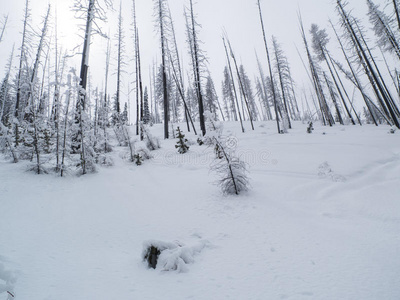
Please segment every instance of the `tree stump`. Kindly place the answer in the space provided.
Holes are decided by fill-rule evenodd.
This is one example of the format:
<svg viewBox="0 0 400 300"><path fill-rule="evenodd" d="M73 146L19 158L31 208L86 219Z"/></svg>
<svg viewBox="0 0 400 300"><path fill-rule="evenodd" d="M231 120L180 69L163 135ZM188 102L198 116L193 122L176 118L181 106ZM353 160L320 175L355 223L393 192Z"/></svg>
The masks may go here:
<svg viewBox="0 0 400 300"><path fill-rule="evenodd" d="M157 264L158 258L161 252L158 248L152 245L149 247L148 247L145 259L148 263L149 268L151 268L155 269Z"/></svg>

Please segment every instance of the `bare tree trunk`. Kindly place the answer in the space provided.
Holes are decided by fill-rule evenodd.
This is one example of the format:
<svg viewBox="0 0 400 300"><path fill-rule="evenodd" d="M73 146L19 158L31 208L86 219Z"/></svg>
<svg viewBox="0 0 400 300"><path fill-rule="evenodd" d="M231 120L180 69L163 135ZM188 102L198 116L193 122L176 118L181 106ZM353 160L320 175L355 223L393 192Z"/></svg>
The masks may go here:
<svg viewBox="0 0 400 300"><path fill-rule="evenodd" d="M162 59L162 65L161 63L162 70L163 92L164 114L164 139L169 139L169 103L167 85L166 65L167 61L167 49L165 33L165 26L164 21L165 17L165 13L163 5L163 0L158 0L158 12L160 31Z"/></svg>
<svg viewBox="0 0 400 300"><path fill-rule="evenodd" d="M196 24L194 18L193 2L194 1L190 0L190 5L192 33L193 51L194 62L195 72L195 84L197 92L199 108L199 112L200 126L203 136L206 134L205 120L204 115L204 109L203 98L201 88L201 83L200 70L198 42L197 38L196 29Z"/></svg>
<svg viewBox="0 0 400 300"><path fill-rule="evenodd" d="M8 16L7 14L4 18L3 26L0 34L0 44L3 38L4 33L7 25L8 20Z"/></svg>
<svg viewBox="0 0 400 300"><path fill-rule="evenodd" d="M396 127L400 128L400 124L397 116L395 111L395 107L392 107L390 94L388 95L381 81L378 76L377 72L371 64L370 60L374 58L368 56L364 48L361 43L360 39L357 35L352 25L348 15L344 9L342 5L341 0L337 0L337 4L338 10L343 22L346 29L348 33L351 38L356 49L359 54L360 61L364 66L365 72L370 76L370 80L379 101L381 101L382 106L386 114L391 117L392 120ZM365 45L367 49L369 51L368 45Z"/></svg>
<svg viewBox="0 0 400 300"><path fill-rule="evenodd" d="M78 126L78 130L76 134L72 137L74 145L73 145L72 149L74 153L78 153L80 151L82 163L83 170L83 174L86 174L86 170L84 162L86 161L85 156L85 151L80 146L84 144L83 137L83 126L82 122L83 122L82 114L84 113L86 105L86 94L89 63L90 44L92 29L92 25L94 17L94 10L95 0L89 0L87 15L86 25L83 50L81 64L80 76L78 96L76 103L75 122Z"/></svg>
<svg viewBox="0 0 400 300"><path fill-rule="evenodd" d="M65 168L65 161L66 147L67 135L68 119L68 115L70 102L72 85L71 80L71 76L72 75L68 74L67 86L68 86L66 97L66 106L65 110L64 127L63 141L61 163L61 168L60 166L61 172L60 174L62 178L63 177Z"/></svg>
<svg viewBox="0 0 400 300"><path fill-rule="evenodd" d="M138 76L139 83L140 101L140 123L143 122L144 112L144 105L143 100L144 102L143 95L143 87L141 70L141 66L140 49L139 37L138 30L136 35L137 37L137 50ZM143 132L141 130L140 135L140 139L143 140L144 138Z"/></svg>
<svg viewBox="0 0 400 300"><path fill-rule="evenodd" d="M257 53L256 52L256 56L258 68L260 74L260 78L262 86L262 88L265 100L265 104L264 105L266 109L267 118L268 120L272 120L272 115L270 107L268 101L267 88L267 84L265 80L265 76L262 70L261 64L258 57Z"/></svg>
<svg viewBox="0 0 400 300"><path fill-rule="evenodd" d="M275 55L277 71L279 79L282 95L285 111L285 112L287 116L289 125L289 129L293 128L292 127L289 114L287 101L287 97L285 91L282 72L283 72L278 52L278 44L275 38L273 36L273 47Z"/></svg>
<svg viewBox="0 0 400 300"><path fill-rule="evenodd" d="M20 53L20 59L18 72L17 83L17 90L15 110L14 116L19 120L21 120L20 110L21 108L21 96L22 98L21 91L22 86L21 82L23 69L23 65L25 60L26 54L26 44L28 23L28 20L30 16L29 9L29 0L26 0L25 5L24 18L24 22L22 36L22 41ZM16 129L18 132L18 124L16 124ZM18 141L16 139L16 145L18 145Z"/></svg>
<svg viewBox="0 0 400 300"><path fill-rule="evenodd" d="M107 43L106 58L106 62L105 69L106 67L105 74L105 80L104 93L103 97L104 97L103 101L104 105L104 110L108 109L107 108L107 99L108 87L109 67L110 63L111 49L110 40L109 38ZM103 123L104 129L107 125L107 119L106 121L104 118Z"/></svg>
<svg viewBox="0 0 400 300"><path fill-rule="evenodd" d="M280 128L278 112L277 98L276 94L275 87L272 70L268 46L266 37L264 24L262 14L260 2L260 0L257 0L257 4L259 9L259 13L261 25L264 41L269 69L271 84L272 88L272 92L274 104L275 113L277 125L277 129L279 134L282 133Z"/></svg>
<svg viewBox="0 0 400 300"><path fill-rule="evenodd" d="M334 23L330 23L333 30L334 31L341 48L342 52L351 71L354 80L354 84L361 93L366 104L368 110L372 118L375 125L378 126L378 124L375 118L369 103L368 99L367 99L361 84L353 67L344 48L343 44L333 24ZM355 114L356 114L361 126L361 122L357 114L353 105L354 104L352 104L353 110Z"/></svg>
<svg viewBox="0 0 400 300"><path fill-rule="evenodd" d="M400 18L399 9L397 4L397 0L391 0L393 1L394 9L395 13L398 26L399 32L400 30Z"/></svg>
<svg viewBox="0 0 400 300"><path fill-rule="evenodd" d="M236 102L237 110L243 134L245 131L243 124L242 117L243 116L241 116L239 104L236 90L234 80L232 69L228 52L225 41L224 37L222 37L227 58L230 75L232 82L232 86L234 93Z"/></svg>
<svg viewBox="0 0 400 300"><path fill-rule="evenodd" d="M231 56L234 62L236 71L237 73L239 83L244 101L245 102L249 117L252 129L253 131L254 129L253 118L249 108L249 106L246 94L244 88L242 80L236 60L235 56L232 49L229 39L227 37L227 42L230 49Z"/></svg>

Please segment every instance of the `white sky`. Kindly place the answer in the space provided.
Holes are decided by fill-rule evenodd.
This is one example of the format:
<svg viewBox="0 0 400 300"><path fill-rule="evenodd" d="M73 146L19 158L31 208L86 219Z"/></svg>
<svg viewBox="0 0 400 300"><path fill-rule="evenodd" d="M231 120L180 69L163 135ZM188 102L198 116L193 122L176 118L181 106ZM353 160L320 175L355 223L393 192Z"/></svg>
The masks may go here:
<svg viewBox="0 0 400 300"><path fill-rule="evenodd" d="M202 26L200 33L200 38L204 43L202 47L209 59L209 67L219 92L222 78L222 72L226 62L221 36L223 27L227 30L236 55L244 65L251 80L258 73L254 51L256 49L263 65L267 68L257 8L255 0L197 0L195 7L197 14L197 20ZM296 45L304 56L304 52L298 24L297 13L300 8L307 32L313 22L324 28L328 28L328 19L337 20L334 0L261 0L266 31L269 39L274 34L282 45L291 65L293 74L298 86L309 85L309 81L296 51ZM34 27L39 29L39 24L46 9L47 3L51 3L53 7L58 9L59 35L60 42L70 50L80 43L80 38L76 35L77 25L68 7L73 4L73 0L30 0ZM142 67L144 74L145 85L148 85L148 70L154 59L159 56L158 37L154 29L153 6L153 0L136 0L138 22L140 33L142 61ZM0 15L9 14L9 21L7 30L3 41L0 45L0 70L3 70L13 44L18 48L21 42L22 19L25 0L0 0ZM94 85L101 87L103 79L106 43L102 38L96 37L93 42L91 56L89 62ZM187 50L184 29L183 7L189 0L169 0L170 5L177 33L178 45L182 53L186 54ZM122 0L127 50L131 49L132 42L130 29L132 0ZM349 8L353 9L353 14L364 21L365 27L370 28L366 14L366 0L351 0ZM119 0L114 3L116 12L108 12L109 24L105 26L105 31L110 30L112 38L116 30L116 18L119 5ZM329 29L331 38L330 49L339 58L334 36ZM110 83L110 90L114 90L115 78L111 78ZM128 75L125 75L125 94L127 90ZM127 71L131 72L133 66L129 61ZM185 68L189 66L188 59L184 56ZM374 0L378 4L383 4L387 0ZM79 66L78 60L72 64ZM114 59L112 68L116 69Z"/></svg>

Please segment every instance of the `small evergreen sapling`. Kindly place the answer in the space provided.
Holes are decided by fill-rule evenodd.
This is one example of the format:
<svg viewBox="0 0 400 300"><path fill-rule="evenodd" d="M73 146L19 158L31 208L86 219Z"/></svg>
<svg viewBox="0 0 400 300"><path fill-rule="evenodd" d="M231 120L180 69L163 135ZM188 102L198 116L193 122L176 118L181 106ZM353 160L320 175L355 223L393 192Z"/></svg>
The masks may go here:
<svg viewBox="0 0 400 300"><path fill-rule="evenodd" d="M313 122L310 121L308 124L307 131L308 134L311 134L314 129L313 126Z"/></svg>
<svg viewBox="0 0 400 300"><path fill-rule="evenodd" d="M142 165L143 161L143 160L142 156L138 153L137 153L133 156L134 158L134 163L138 166Z"/></svg>
<svg viewBox="0 0 400 300"><path fill-rule="evenodd" d="M189 147L187 144L188 140L185 137L185 136L180 129L180 128L178 125L176 132L177 130L177 139L178 137L177 145L174 147L178 149L178 153L183 154L189 151Z"/></svg>

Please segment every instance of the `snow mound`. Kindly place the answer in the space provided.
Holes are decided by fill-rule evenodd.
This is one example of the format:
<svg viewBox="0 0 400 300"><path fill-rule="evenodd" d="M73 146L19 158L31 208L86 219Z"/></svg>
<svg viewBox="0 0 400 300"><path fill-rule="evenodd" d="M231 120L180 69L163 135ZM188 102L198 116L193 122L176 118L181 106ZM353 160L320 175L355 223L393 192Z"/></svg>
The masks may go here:
<svg viewBox="0 0 400 300"><path fill-rule="evenodd" d="M196 243L192 245L184 245L178 242L166 242L154 240L150 240L143 243L143 248L142 257L143 261L148 261L151 254L151 248L159 250L157 252L156 269L164 271L176 271L179 273L188 272L188 264L193 264L195 261L195 256L201 253L204 249L211 244L206 240L201 240Z"/></svg>
<svg viewBox="0 0 400 300"><path fill-rule="evenodd" d="M332 169L328 162L325 162L318 166L318 176L321 178L326 178L330 179L335 182L345 182L346 180L346 178L344 176L336 174Z"/></svg>
<svg viewBox="0 0 400 300"><path fill-rule="evenodd" d="M16 280L14 274L10 271L6 270L6 269L3 264L0 263L0 298L1 300L5 299L9 300L14 298L14 294L13 289L14 291L14 285Z"/></svg>

